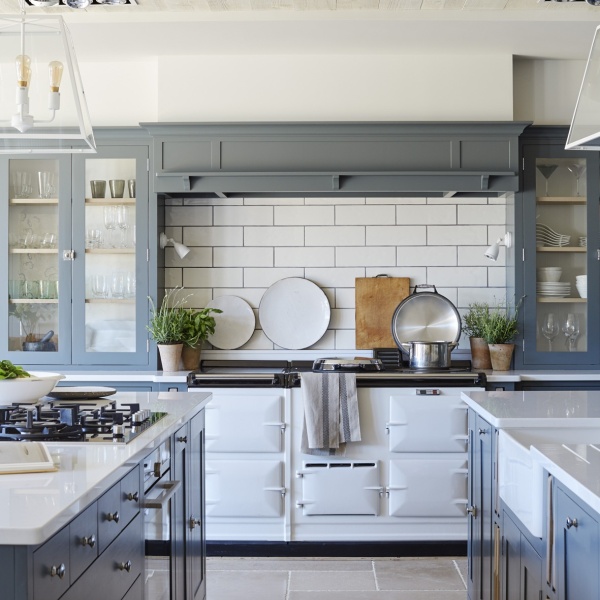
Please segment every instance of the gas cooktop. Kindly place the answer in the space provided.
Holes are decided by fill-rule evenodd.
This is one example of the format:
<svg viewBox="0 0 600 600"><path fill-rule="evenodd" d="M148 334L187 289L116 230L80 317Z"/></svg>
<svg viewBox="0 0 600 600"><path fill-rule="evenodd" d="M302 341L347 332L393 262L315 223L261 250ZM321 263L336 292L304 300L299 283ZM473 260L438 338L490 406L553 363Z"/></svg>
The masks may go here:
<svg viewBox="0 0 600 600"><path fill-rule="evenodd" d="M90 402L75 402L53 401L30 405L18 405L0 406L0 441L85 442L126 444L153 425L167 414L163 412L152 412L147 409L141 410L138 403L123 404L118 406L116 401L103 400Z"/></svg>

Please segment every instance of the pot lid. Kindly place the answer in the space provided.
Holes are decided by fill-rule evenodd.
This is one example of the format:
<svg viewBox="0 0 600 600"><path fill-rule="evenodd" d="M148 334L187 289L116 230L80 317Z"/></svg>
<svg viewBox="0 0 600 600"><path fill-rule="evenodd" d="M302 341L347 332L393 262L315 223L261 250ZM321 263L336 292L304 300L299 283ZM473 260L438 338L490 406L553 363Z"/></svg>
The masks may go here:
<svg viewBox="0 0 600 600"><path fill-rule="evenodd" d="M437 292L435 286L422 284L415 286L414 292L400 303L394 313L391 326L394 339L399 348L405 343L416 342L458 342L461 332L461 319L457 309L449 299ZM418 292L418 288L433 288L434 292Z"/></svg>
<svg viewBox="0 0 600 600"><path fill-rule="evenodd" d="M314 361L313 366L313 371L346 371L350 372L357 371L379 371L384 369L382 362L378 358L362 357L355 357L353 358L321 358Z"/></svg>

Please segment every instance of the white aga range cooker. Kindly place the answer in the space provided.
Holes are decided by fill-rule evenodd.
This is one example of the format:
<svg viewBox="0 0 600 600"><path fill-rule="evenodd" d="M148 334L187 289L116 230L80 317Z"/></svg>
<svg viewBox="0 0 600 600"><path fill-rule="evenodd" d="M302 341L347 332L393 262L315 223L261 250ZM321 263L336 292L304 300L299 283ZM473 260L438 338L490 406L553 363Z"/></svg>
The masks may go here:
<svg viewBox="0 0 600 600"><path fill-rule="evenodd" d="M466 541L467 464L467 409L460 397L462 390L485 389L485 374L471 372L469 361L462 361L440 371L419 371L403 368L397 360L397 349L382 370L370 370L369 366L355 365L362 442L347 444L344 456L315 456L301 453L301 437L303 420L302 373L313 370L313 363L216 363L204 360L200 370L189 375L188 386L213 392L213 400L206 410L207 539L225 541Z"/></svg>

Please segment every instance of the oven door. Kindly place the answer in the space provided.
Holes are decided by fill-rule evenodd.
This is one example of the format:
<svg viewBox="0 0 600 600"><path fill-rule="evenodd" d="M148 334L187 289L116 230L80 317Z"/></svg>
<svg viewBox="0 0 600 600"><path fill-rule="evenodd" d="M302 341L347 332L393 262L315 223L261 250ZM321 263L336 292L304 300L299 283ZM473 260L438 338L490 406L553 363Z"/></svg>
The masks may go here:
<svg viewBox="0 0 600 600"><path fill-rule="evenodd" d="M153 599L170 600L174 598L172 581L173 565L172 559L173 555L172 510L172 504L173 496L181 486L181 482L171 479L171 453L170 440L167 440L144 460L144 499L143 503L146 567L146 598Z"/></svg>

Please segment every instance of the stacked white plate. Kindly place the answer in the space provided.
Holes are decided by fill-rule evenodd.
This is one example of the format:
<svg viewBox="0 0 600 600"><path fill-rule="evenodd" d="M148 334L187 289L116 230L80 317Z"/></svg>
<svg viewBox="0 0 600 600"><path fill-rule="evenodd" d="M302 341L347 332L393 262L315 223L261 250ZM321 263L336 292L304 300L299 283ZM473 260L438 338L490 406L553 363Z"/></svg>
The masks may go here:
<svg viewBox="0 0 600 600"><path fill-rule="evenodd" d="M568 297L571 292L571 284L567 282L537 282L537 292L538 296L557 297Z"/></svg>
<svg viewBox="0 0 600 600"><path fill-rule="evenodd" d="M537 270L537 282L559 282L562 274L562 267L539 267Z"/></svg>
<svg viewBox="0 0 600 600"><path fill-rule="evenodd" d="M579 239L579 246L582 247L586 247L587 245L587 237L585 236L580 236Z"/></svg>
<svg viewBox="0 0 600 600"><path fill-rule="evenodd" d="M581 298L587 298L587 275L576 275L576 287Z"/></svg>
<svg viewBox="0 0 600 600"><path fill-rule="evenodd" d="M540 245L541 244L548 246L558 246L556 247L567 246L570 242L570 236L558 233L545 224L538 223L536 226L536 244Z"/></svg>

